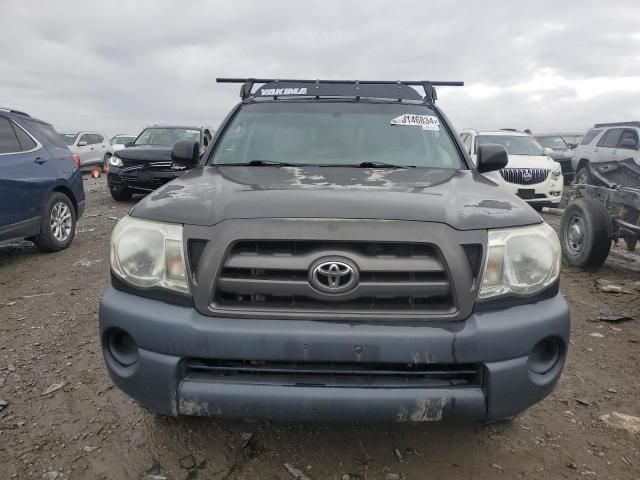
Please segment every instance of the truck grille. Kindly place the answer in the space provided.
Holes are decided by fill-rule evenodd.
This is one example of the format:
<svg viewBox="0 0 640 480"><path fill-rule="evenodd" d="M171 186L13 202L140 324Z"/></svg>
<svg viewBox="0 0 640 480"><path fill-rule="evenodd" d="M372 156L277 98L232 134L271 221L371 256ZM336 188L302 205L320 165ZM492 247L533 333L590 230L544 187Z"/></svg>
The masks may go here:
<svg viewBox="0 0 640 480"><path fill-rule="evenodd" d="M369 387L382 388L422 388L451 386L466 387L482 385L482 367L478 364L398 364L363 362L296 362L278 361L189 359L185 361L187 379L196 380L241 383L296 386L338 387L365 388Z"/></svg>
<svg viewBox="0 0 640 480"><path fill-rule="evenodd" d="M549 169L538 169L516 168L509 168L500 170L500 174L505 181L510 183L522 185L529 185L541 183L545 181L549 174Z"/></svg>
<svg viewBox="0 0 640 480"><path fill-rule="evenodd" d="M241 241L233 244L217 279L214 291L214 308L259 312L296 312L329 315L394 312L447 314L455 311L453 293L448 274L439 252L433 245L413 243L299 241ZM357 276L356 285L349 291L334 294L330 291L319 291L311 273L323 259L345 263L353 266Z"/></svg>

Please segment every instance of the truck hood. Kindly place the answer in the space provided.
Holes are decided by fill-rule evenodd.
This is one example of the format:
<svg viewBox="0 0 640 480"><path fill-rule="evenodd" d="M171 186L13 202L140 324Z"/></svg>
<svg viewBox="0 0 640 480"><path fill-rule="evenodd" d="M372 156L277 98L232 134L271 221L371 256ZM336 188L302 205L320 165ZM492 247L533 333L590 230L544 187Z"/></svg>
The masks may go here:
<svg viewBox="0 0 640 480"><path fill-rule="evenodd" d="M459 230L494 228L534 224L541 222L541 217L520 199L474 171L442 169L371 169L340 167L282 167L204 166L192 170L146 197L130 212L133 216L151 220L194 225L213 225L227 219L296 218L381 219L445 223Z"/></svg>
<svg viewBox="0 0 640 480"><path fill-rule="evenodd" d="M145 161L171 161L171 156L172 146L141 146L139 147L130 147L117 151L117 156L124 160L144 162Z"/></svg>

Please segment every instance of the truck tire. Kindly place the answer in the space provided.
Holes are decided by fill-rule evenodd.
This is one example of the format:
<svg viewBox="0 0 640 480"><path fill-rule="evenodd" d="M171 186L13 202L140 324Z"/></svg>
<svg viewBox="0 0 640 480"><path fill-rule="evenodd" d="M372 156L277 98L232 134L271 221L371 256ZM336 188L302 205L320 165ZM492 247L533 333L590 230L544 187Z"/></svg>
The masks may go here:
<svg viewBox="0 0 640 480"><path fill-rule="evenodd" d="M61 250L67 247L72 241L75 235L76 223L76 215L74 207L69 197L63 193L54 191L49 197L44 205L41 220L39 234L32 239L41 252L52 252Z"/></svg>
<svg viewBox="0 0 640 480"><path fill-rule="evenodd" d="M602 203L590 198L581 198L568 205L563 214L561 221L561 246L565 262L570 265L581 268L593 268L601 266L608 256L611 246L611 220L608 212Z"/></svg>
<svg viewBox="0 0 640 480"><path fill-rule="evenodd" d="M131 200L132 196L132 192L127 188L124 188L120 189L110 189L110 192L113 199L117 201L126 201Z"/></svg>

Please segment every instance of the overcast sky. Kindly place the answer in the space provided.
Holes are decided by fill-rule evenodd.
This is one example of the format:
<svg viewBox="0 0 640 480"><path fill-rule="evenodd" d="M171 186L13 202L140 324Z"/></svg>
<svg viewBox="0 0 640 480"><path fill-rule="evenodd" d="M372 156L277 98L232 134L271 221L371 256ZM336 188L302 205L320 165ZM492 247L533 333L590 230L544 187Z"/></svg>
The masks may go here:
<svg viewBox="0 0 640 480"><path fill-rule="evenodd" d="M498 128L502 127L531 128L536 132L558 130L583 131L597 121L640 120L640 1L467 1L315 1L223 2L201 1L26 1L0 0L0 105L21 109L53 123L59 131L99 130L109 135L124 132L136 134L146 125L157 123L204 124L216 127L238 99L238 85L215 84L216 76L246 76L345 79L400 79L465 80L466 87L439 88L439 103L457 127Z"/></svg>

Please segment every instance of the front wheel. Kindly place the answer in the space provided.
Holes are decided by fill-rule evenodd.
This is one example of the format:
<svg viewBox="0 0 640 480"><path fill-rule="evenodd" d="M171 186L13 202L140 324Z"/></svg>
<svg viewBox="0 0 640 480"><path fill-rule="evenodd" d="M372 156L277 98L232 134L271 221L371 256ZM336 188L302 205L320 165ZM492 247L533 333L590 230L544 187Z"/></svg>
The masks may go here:
<svg viewBox="0 0 640 480"><path fill-rule="evenodd" d="M44 206L39 235L33 239L41 251L50 252L62 250L70 244L75 236L76 218L75 210L71 201L65 194L58 192L53 192Z"/></svg>
<svg viewBox="0 0 640 480"><path fill-rule="evenodd" d="M581 198L567 206L562 216L560 233L563 256L566 262L570 265L581 268L592 268L601 266L608 256L611 246L611 220L608 212L602 203L590 198Z"/></svg>

